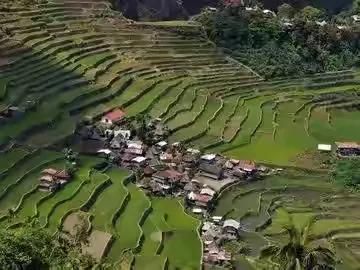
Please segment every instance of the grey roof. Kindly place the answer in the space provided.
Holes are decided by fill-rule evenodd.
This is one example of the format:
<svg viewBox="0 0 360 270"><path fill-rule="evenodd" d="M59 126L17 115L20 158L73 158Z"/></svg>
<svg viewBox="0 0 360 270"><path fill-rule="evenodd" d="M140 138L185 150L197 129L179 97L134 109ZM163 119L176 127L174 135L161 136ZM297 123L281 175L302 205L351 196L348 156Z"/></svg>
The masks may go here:
<svg viewBox="0 0 360 270"><path fill-rule="evenodd" d="M224 170L220 167L219 166L205 163L201 163L199 167L200 170L210 174L216 175L216 176L220 177L223 171Z"/></svg>
<svg viewBox="0 0 360 270"><path fill-rule="evenodd" d="M223 225L224 229L226 227L231 227L237 230L241 229L240 228L240 223L237 221L233 219L229 219L225 220Z"/></svg>

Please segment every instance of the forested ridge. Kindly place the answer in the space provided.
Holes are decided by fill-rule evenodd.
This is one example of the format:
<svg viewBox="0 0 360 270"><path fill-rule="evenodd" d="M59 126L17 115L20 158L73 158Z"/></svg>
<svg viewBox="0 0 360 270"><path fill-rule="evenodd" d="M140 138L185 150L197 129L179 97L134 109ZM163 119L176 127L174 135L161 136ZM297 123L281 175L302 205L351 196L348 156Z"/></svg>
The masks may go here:
<svg viewBox="0 0 360 270"><path fill-rule="evenodd" d="M358 12L358 6L355 2L353 9L334 16L327 14L323 11L310 6L298 10L287 4L280 6L276 14L262 9L256 6L251 8L240 5L234 5L230 2L217 10L205 10L195 19L204 25L210 39L223 48L234 57L252 68L267 78L283 76L298 76L309 74L347 69L359 66L360 38L360 25L352 16Z"/></svg>

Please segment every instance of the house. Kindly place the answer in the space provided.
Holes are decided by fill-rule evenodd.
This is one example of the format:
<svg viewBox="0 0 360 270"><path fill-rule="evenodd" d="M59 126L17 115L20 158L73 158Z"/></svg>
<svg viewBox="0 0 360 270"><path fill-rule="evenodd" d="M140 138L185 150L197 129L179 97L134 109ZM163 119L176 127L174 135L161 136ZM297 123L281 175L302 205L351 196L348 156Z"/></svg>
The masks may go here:
<svg viewBox="0 0 360 270"><path fill-rule="evenodd" d="M222 221L223 217L221 216L212 216L211 218L215 223L216 224L220 223Z"/></svg>
<svg viewBox="0 0 360 270"><path fill-rule="evenodd" d="M110 144L110 148L113 149L121 149L124 145L125 141L123 137L121 135L117 135L119 136L115 136L111 141Z"/></svg>
<svg viewBox="0 0 360 270"><path fill-rule="evenodd" d="M173 163L174 157L171 153L164 152L160 154L159 157L160 161L167 164L172 163Z"/></svg>
<svg viewBox="0 0 360 270"><path fill-rule="evenodd" d="M345 157L349 157L360 156L360 144L356 142L335 142L337 149L336 151L338 155Z"/></svg>
<svg viewBox="0 0 360 270"><path fill-rule="evenodd" d="M44 175L38 180L40 180L39 189L41 191L53 192L59 188L60 184L57 180L57 179L49 175Z"/></svg>
<svg viewBox="0 0 360 270"><path fill-rule="evenodd" d="M71 175L70 175L64 170L58 170L51 168L47 168L49 169L44 169L42 172L42 174L47 175L49 175L55 178L62 180L69 181L71 179Z"/></svg>
<svg viewBox="0 0 360 270"><path fill-rule="evenodd" d="M216 180L220 180L223 176L223 169L216 164L213 164L201 163L199 166L200 175L206 177L211 178Z"/></svg>
<svg viewBox="0 0 360 270"><path fill-rule="evenodd" d="M160 186L162 185L156 182L152 181L151 181L149 185L149 188L153 194L160 196L166 195L165 194L166 186Z"/></svg>
<svg viewBox="0 0 360 270"><path fill-rule="evenodd" d="M218 9L214 7L207 7L207 10L214 12L216 12Z"/></svg>
<svg viewBox="0 0 360 270"><path fill-rule="evenodd" d="M238 168L234 168L232 171L232 176L236 178L241 179L246 178L247 174L247 173L242 170Z"/></svg>
<svg viewBox="0 0 360 270"><path fill-rule="evenodd" d="M202 155L200 158L202 162L206 162L210 163L214 161L215 161L216 157L216 154L204 154L206 155Z"/></svg>
<svg viewBox="0 0 360 270"><path fill-rule="evenodd" d="M191 169L195 167L198 161L198 159L195 155L188 153L187 153L181 157L183 158L181 159L183 164L186 169Z"/></svg>
<svg viewBox="0 0 360 270"><path fill-rule="evenodd" d="M354 22L360 22L360 15L354 15L350 17L352 18Z"/></svg>
<svg viewBox="0 0 360 270"><path fill-rule="evenodd" d="M345 25L337 25L337 28L340 30L348 29L349 27Z"/></svg>
<svg viewBox="0 0 360 270"><path fill-rule="evenodd" d="M205 262L213 264L221 264L225 262L230 262L231 260L231 253L228 252L223 249L219 250L220 249L213 249L209 252L206 252L203 256L204 263Z"/></svg>
<svg viewBox="0 0 360 270"><path fill-rule="evenodd" d="M127 147L130 148L142 149L143 147L143 143L140 141L128 141L127 143Z"/></svg>
<svg viewBox="0 0 360 270"><path fill-rule="evenodd" d="M224 165L226 169L233 169L233 168L235 165L229 160L227 160Z"/></svg>
<svg viewBox="0 0 360 270"><path fill-rule="evenodd" d="M255 162L248 160L240 160L236 168L246 173L251 174L255 172L256 170L256 166Z"/></svg>
<svg viewBox="0 0 360 270"><path fill-rule="evenodd" d="M192 211L194 214L203 214L204 212L204 210L200 208L193 208Z"/></svg>
<svg viewBox="0 0 360 270"><path fill-rule="evenodd" d="M213 197L208 195L203 194L203 195L197 193L191 192L190 192L187 197L187 198L197 206L206 208L208 207L210 202L212 201Z"/></svg>
<svg viewBox="0 0 360 270"><path fill-rule="evenodd" d="M318 149L319 151L330 152L332 150L332 146L328 144L318 144Z"/></svg>
<svg viewBox="0 0 360 270"><path fill-rule="evenodd" d="M195 155L199 155L201 153L200 150L191 148L189 148L185 151L188 153Z"/></svg>
<svg viewBox="0 0 360 270"><path fill-rule="evenodd" d="M131 162L136 156L136 155L129 153L125 153L125 154L121 156L121 160L127 162Z"/></svg>
<svg viewBox="0 0 360 270"><path fill-rule="evenodd" d="M101 156L105 157L109 157L112 153L113 152L109 149L101 149L96 152Z"/></svg>
<svg viewBox="0 0 360 270"><path fill-rule="evenodd" d="M276 13L270 10L266 9L265 8L262 12L264 13L262 14L269 15L275 17L276 17Z"/></svg>
<svg viewBox="0 0 360 270"><path fill-rule="evenodd" d="M207 231L211 228L212 228L214 224L210 222L206 221L205 221L202 226L202 232L206 232Z"/></svg>
<svg viewBox="0 0 360 270"><path fill-rule="evenodd" d="M145 177L150 177L157 171L152 168L153 167L148 166L144 168L143 173Z"/></svg>
<svg viewBox="0 0 360 270"><path fill-rule="evenodd" d="M124 119L126 115L125 112L120 109L116 109L110 112L109 112L102 117L101 122L105 124L110 125L116 124L120 122Z"/></svg>
<svg viewBox="0 0 360 270"><path fill-rule="evenodd" d="M256 11L259 9L256 7L245 7L245 10L248 12Z"/></svg>
<svg viewBox="0 0 360 270"><path fill-rule="evenodd" d="M58 170L51 168L46 168L48 169L44 169L41 173L42 174L39 180L40 181L39 188L41 191L45 191L52 192L56 190L62 185L66 184L71 178L71 174L70 176L65 170Z"/></svg>
<svg viewBox="0 0 360 270"><path fill-rule="evenodd" d="M114 135L114 137L120 136L125 140L129 140L131 136L131 132L130 130L118 129L120 130L115 130L113 131Z"/></svg>
<svg viewBox="0 0 360 270"><path fill-rule="evenodd" d="M287 28L291 28L295 25L293 23L287 22L283 22L282 25Z"/></svg>
<svg viewBox="0 0 360 270"><path fill-rule="evenodd" d="M144 151L143 149L133 148L127 148L126 150L125 148L125 153L130 154L139 155L141 155L145 152Z"/></svg>
<svg viewBox="0 0 360 270"><path fill-rule="evenodd" d="M233 219L228 219L226 220L225 220L222 227L223 233L227 234L230 238L236 237L237 238L239 234L240 227L240 223L237 221Z"/></svg>
<svg viewBox="0 0 360 270"><path fill-rule="evenodd" d="M167 138L168 133L168 129L162 124L161 123L157 123L155 128L154 135L154 140L157 141L163 140L166 136Z"/></svg>
<svg viewBox="0 0 360 270"><path fill-rule="evenodd" d="M327 23L324 19L323 21L316 21L316 24L322 27L325 27L323 26L327 25Z"/></svg>
<svg viewBox="0 0 360 270"><path fill-rule="evenodd" d="M142 156L138 156L136 157L131 160L132 162L133 163L139 166L144 166L146 162L147 158Z"/></svg>
<svg viewBox="0 0 360 270"><path fill-rule="evenodd" d="M200 192L201 195L208 195L214 197L216 193L215 191L207 187L200 190Z"/></svg>
<svg viewBox="0 0 360 270"><path fill-rule="evenodd" d="M125 153L127 153L137 155L142 155L144 152L144 146L141 141L128 141L127 144L127 149L125 149Z"/></svg>
<svg viewBox="0 0 360 270"><path fill-rule="evenodd" d="M167 146L167 142L165 141L161 141L157 143L156 144L155 146L160 149L162 150L163 149Z"/></svg>
<svg viewBox="0 0 360 270"><path fill-rule="evenodd" d="M167 170L160 171L154 174L153 175L153 180L156 182L163 184L172 183L172 184L175 183L180 182L183 176L183 174L175 170L171 169L167 169Z"/></svg>

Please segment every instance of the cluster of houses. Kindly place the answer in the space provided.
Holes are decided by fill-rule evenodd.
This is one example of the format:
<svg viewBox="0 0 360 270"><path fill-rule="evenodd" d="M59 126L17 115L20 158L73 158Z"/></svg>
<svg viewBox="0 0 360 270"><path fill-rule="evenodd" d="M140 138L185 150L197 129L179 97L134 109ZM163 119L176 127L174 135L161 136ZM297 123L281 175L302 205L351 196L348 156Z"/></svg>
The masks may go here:
<svg viewBox="0 0 360 270"><path fill-rule="evenodd" d="M96 147L90 147L93 154L104 157L113 164L130 169L136 174L136 185L152 196L167 196L184 198L186 208L196 214L207 217L220 190L233 183L244 182L253 180L272 171L265 167L256 165L253 161L229 159L217 154L209 153L203 153L197 149L184 147L180 142L171 143L167 141L166 129L158 118L147 123L153 138L152 143L146 142L129 128L131 120L126 118L126 114L123 110L117 109L102 117L96 124L102 127L101 131L93 125L84 126L78 132L81 136L82 142L91 140ZM211 263L225 263L231 261L231 254L223 248L224 241L237 240L240 224L234 220L227 220L223 221L221 217L213 217L212 221L205 222L202 231L202 237L204 241L204 262Z"/></svg>
<svg viewBox="0 0 360 270"><path fill-rule="evenodd" d="M133 170L137 176L137 185L149 193L158 196L169 196L186 198L187 205L192 208L193 213L206 214L211 206L217 192L225 186L238 181L248 181L255 178L260 174L266 173L266 168L257 166L253 161L229 159L217 154L202 154L200 150L191 148L186 148L180 143L176 142L170 144L167 140L167 129L160 119L149 120L146 124L147 131L152 133L152 141L145 142L131 127L132 125L124 110L116 109L104 115L96 124L81 127L77 132L81 138L81 143L86 146L85 153L92 153L106 158L115 165Z"/></svg>
<svg viewBox="0 0 360 270"><path fill-rule="evenodd" d="M51 192L53 192L57 190L64 185L68 183L71 179L71 175L64 170L59 170L52 168L47 168L42 171L39 179L40 183L39 183L38 187L40 191Z"/></svg>
<svg viewBox="0 0 360 270"><path fill-rule="evenodd" d="M354 142L335 142L335 149L337 156L342 158L353 157L360 157L360 143ZM318 144L318 150L322 152L332 152L333 150L333 146L329 144Z"/></svg>
<svg viewBox="0 0 360 270"><path fill-rule="evenodd" d="M203 223L201 231L201 236L203 244L203 261L204 263L221 265L224 266L230 263L232 259L232 254L224 248L224 243L231 241L235 241L239 240L241 227L239 222L235 220L231 219L223 220L222 216L213 216L208 220Z"/></svg>

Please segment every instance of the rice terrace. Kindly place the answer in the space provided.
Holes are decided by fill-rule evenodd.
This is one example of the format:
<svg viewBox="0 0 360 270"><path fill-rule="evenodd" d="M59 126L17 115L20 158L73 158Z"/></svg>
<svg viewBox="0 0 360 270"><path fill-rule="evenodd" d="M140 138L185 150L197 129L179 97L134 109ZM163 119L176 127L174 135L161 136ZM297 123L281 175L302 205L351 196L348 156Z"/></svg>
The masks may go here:
<svg viewBox="0 0 360 270"><path fill-rule="evenodd" d="M336 258L336 269L347 270L360 269L360 197L357 187L347 188L330 178L337 163L360 160L360 70L354 67L309 74L269 77L260 72L247 58L251 52L231 53L229 48L220 47L198 20L134 21L126 18L112 7L111 0L3 0L0 5L0 228L9 231L31 227L70 239L86 238L79 250L95 259L98 269L174 269L285 269L275 261L261 256L262 250L271 244L287 243L287 234L282 226L285 211L298 229L313 218L313 225L307 233L310 243L331 248ZM214 259L203 233L212 216L238 222L241 226L236 240L222 242L216 238L217 256L223 255L219 262ZM99 124L110 126L117 116L129 130L137 130L136 140L113 141L114 134L125 134L124 128L117 130L105 129L100 138L92 128ZM149 144L147 134L138 135L150 123L157 123ZM198 205L194 185L201 185L199 196L211 197L211 201ZM241 176L232 178L232 171L242 165ZM170 184L152 184L155 180L173 179ZM184 157L198 157L193 168ZM145 147L141 155L128 149L139 150L137 141ZM163 126L165 136L157 130ZM220 169L211 162L222 164Z"/></svg>

